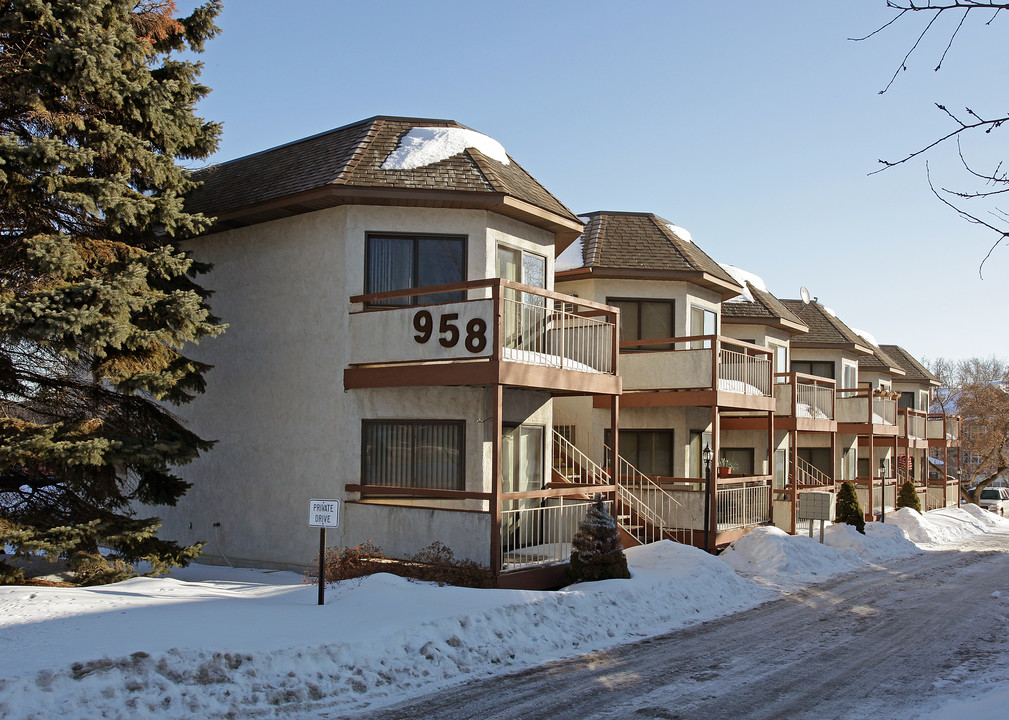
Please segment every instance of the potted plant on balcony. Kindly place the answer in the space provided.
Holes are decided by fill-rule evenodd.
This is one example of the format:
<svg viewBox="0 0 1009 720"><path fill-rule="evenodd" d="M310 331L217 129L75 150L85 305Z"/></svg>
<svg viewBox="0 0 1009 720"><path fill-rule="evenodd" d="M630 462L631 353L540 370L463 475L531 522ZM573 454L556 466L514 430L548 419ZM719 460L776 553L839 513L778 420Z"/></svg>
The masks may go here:
<svg viewBox="0 0 1009 720"><path fill-rule="evenodd" d="M735 471L735 468L731 461L724 457L719 459L718 464L718 477L721 478L727 477Z"/></svg>

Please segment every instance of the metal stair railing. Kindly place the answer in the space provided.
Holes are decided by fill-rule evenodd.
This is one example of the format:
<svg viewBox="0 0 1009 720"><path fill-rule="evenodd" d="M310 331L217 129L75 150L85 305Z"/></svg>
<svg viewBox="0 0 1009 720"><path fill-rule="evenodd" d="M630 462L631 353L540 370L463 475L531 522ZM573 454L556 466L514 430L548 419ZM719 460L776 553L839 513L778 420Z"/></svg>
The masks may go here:
<svg viewBox="0 0 1009 720"><path fill-rule="evenodd" d="M618 457L618 469L616 481L618 501L627 512L618 512L618 524L627 533L643 544L681 537L690 545L693 541L694 518L685 507L671 495L625 460ZM575 484L607 484L611 482L611 473L597 464L562 435L554 430L555 456L578 465L578 472L565 476ZM610 450L604 443L599 443L608 455Z"/></svg>
<svg viewBox="0 0 1009 720"><path fill-rule="evenodd" d="M795 479L798 486L807 485L834 485L834 479L824 473L802 457L796 457L795 470Z"/></svg>

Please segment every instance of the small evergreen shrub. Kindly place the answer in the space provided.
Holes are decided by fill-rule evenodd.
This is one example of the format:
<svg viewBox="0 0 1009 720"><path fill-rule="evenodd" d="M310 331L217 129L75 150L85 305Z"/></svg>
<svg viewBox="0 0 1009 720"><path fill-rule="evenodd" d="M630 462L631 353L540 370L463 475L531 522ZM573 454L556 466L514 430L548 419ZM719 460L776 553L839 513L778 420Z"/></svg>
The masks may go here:
<svg viewBox="0 0 1009 720"><path fill-rule="evenodd" d="M572 582L592 581L616 578L630 578L627 562L622 547L616 522L606 509L602 496L597 496L595 502L590 506L586 516L581 522L579 528L572 541L573 546L568 574Z"/></svg>
<svg viewBox="0 0 1009 720"><path fill-rule="evenodd" d="M914 485L909 478L901 486L896 502L896 508L899 509L905 507L912 508L921 514L921 505L919 496Z"/></svg>
<svg viewBox="0 0 1009 720"><path fill-rule="evenodd" d="M845 480L838 493L835 505L835 522L853 525L860 533L865 534L865 521L864 514L859 502L853 483Z"/></svg>

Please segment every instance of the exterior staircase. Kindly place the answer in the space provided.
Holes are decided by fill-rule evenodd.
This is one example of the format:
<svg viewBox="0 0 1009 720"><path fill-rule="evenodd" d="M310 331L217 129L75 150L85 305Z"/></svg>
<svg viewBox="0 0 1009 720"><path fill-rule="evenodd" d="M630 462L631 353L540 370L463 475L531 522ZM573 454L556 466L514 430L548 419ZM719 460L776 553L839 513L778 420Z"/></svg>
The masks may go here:
<svg viewBox="0 0 1009 720"><path fill-rule="evenodd" d="M618 455L616 477L612 476L611 470L601 467L555 429L553 447L553 482L577 485L606 485L613 484L617 485L615 516L627 544L646 544L666 539L693 545L695 528L704 527L683 505L656 483ZM599 443L605 457L612 457L608 447Z"/></svg>

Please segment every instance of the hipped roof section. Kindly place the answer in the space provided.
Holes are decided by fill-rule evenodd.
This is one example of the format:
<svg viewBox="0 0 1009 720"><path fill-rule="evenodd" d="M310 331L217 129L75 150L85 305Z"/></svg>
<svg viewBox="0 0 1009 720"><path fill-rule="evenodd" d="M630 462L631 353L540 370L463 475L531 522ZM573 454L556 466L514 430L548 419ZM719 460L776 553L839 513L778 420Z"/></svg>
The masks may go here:
<svg viewBox="0 0 1009 720"><path fill-rule="evenodd" d="M880 347L895 361L901 366L905 373L904 381L925 383L938 387L941 383L938 378L901 346L884 344Z"/></svg>
<svg viewBox="0 0 1009 720"><path fill-rule="evenodd" d="M599 211L583 215L587 220L581 239L583 267L557 272L556 281L592 278L654 279L686 281L717 291L724 301L741 293L742 287L717 263L693 243L678 236L665 219L651 213Z"/></svg>
<svg viewBox="0 0 1009 720"><path fill-rule="evenodd" d="M509 156L507 165L471 147L441 161L410 169L383 170L381 166L413 127L470 129L452 120L378 116L199 171L193 177L204 184L187 197L186 210L217 218L212 232L263 222L343 204L361 204L445 208L469 208L490 210L556 233L559 247L563 248L581 233L582 221Z"/></svg>
<svg viewBox="0 0 1009 720"><path fill-rule="evenodd" d="M863 355L869 355L873 352L870 344L814 299L807 304L797 299L782 299L781 303L809 328L808 333L791 339L791 346L795 348L828 348L847 349Z"/></svg>
<svg viewBox="0 0 1009 720"><path fill-rule="evenodd" d="M875 370L894 375L906 375L902 366L880 347L868 341L865 341L873 351L872 355L860 357L858 361L860 369Z"/></svg>
<svg viewBox="0 0 1009 720"><path fill-rule="evenodd" d="M772 294L755 287L751 282L746 282L746 289L753 298L752 302L742 298L735 298L731 301L722 304L721 312L723 321L732 324L760 324L779 328L787 331L793 335L806 333L810 330L807 325Z"/></svg>

